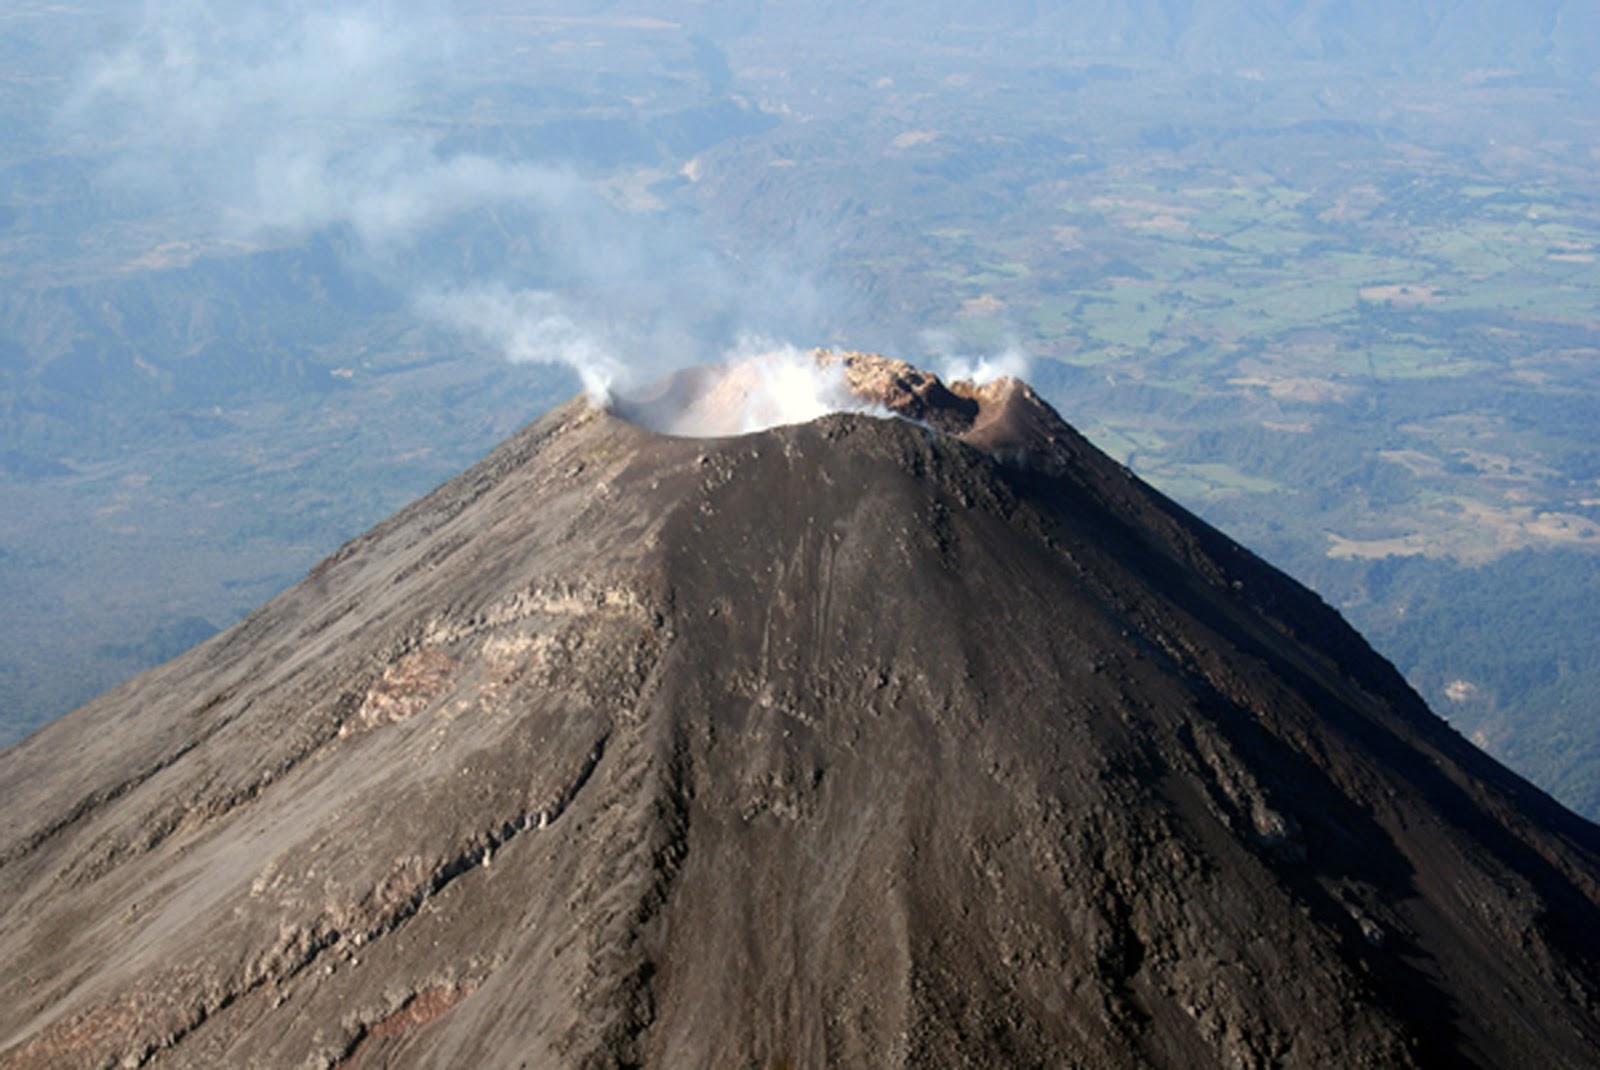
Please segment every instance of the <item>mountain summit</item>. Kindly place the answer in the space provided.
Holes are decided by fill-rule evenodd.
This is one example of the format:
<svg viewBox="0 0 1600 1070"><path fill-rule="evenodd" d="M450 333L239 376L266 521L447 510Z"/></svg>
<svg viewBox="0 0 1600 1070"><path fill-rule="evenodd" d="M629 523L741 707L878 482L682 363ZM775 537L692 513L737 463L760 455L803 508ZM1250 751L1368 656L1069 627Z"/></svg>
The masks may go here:
<svg viewBox="0 0 1600 1070"><path fill-rule="evenodd" d="M0 1067L1127 1066L1588 1067L1600 1060L1600 834L1455 734L1318 598L1143 484L1084 440L1022 383L951 384L882 357L823 355L866 409L744 435L676 438L577 399L529 425L475 467L338 551L299 584L226 633L108 694L0 755ZM654 416L728 386L726 368L664 386Z"/></svg>

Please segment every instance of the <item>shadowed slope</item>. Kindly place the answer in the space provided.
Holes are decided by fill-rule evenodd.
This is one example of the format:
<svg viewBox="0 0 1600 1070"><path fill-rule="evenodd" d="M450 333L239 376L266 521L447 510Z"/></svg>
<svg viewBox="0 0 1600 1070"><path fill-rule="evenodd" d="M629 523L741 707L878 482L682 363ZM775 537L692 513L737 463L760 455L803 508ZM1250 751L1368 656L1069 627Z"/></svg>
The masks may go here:
<svg viewBox="0 0 1600 1070"><path fill-rule="evenodd" d="M0 892L10 904L0 927L0 1066L387 1065L1586 1066L1600 1053L1597 833L1452 734L1326 606L1099 455L1023 386L903 388L866 392L892 409L932 396L915 423L845 414L735 439L663 439L574 402L531 425L479 466L350 545L240 626L0 754Z"/></svg>

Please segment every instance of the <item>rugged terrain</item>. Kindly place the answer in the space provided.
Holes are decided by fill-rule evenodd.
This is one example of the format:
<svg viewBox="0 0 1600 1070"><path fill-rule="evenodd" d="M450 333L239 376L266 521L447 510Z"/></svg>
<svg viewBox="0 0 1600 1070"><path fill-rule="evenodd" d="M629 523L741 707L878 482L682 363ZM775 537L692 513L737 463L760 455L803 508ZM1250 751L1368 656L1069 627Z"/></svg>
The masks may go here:
<svg viewBox="0 0 1600 1070"><path fill-rule="evenodd" d="M0 1066L1371 1066L1585 1067L1600 1059L1600 834L1449 730L1319 599L1147 487L1092 447L1019 382L951 387L901 364L842 358L854 388L911 419L845 414L735 438L668 438L576 399L522 430L482 463L353 542L243 623L0 753L0 962Z"/></svg>

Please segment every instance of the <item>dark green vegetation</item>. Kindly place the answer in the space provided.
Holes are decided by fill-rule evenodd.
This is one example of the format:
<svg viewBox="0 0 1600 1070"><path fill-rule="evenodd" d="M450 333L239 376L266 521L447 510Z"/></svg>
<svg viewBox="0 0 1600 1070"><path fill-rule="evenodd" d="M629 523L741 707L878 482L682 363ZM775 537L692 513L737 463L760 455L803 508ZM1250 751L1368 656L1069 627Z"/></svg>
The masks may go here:
<svg viewBox="0 0 1600 1070"><path fill-rule="evenodd" d="M684 231L738 274L775 262L819 291L809 319L752 291L735 309L708 298L707 322L786 331L795 342L881 348L923 363L942 348L972 355L1017 346L1035 357L1028 376L1077 426L1144 476L1318 589L1369 635L1456 726L1590 816L1600 815L1600 650L1600 525L1600 312L1594 15L1578 4L1480 5L1469 28L1440 5L1342 5L1339 25L1313 5L1283 5L1277 22L1221 4L930 5L907 17L870 5L652 5L647 18L600 3L568 6L562 19L481 2L458 10L471 61L420 71L430 90L394 121L438 135L440 151L572 166L641 234ZM0 716L13 736L193 639L236 618L333 549L576 388L567 373L507 364L480 345L419 323L406 287L422 275L576 291L584 278L538 248L539 223L485 210L406 251L406 272L371 270L337 225L309 239L229 232L212 191L150 205L107 174L116 146L64 135L48 118L86 56L118 38L96 11L20 6L7 25L0 183L0 495Z"/></svg>
<svg viewBox="0 0 1600 1070"><path fill-rule="evenodd" d="M1587 553L1524 549L1482 566L1463 568L1449 561L1393 557L1333 581L1366 584L1364 602L1348 612L1396 664L1405 665L1414 685L1477 742L1514 767L1534 772L1547 788L1583 814L1600 815L1600 746L1596 739L1595 607L1600 599L1600 571Z"/></svg>

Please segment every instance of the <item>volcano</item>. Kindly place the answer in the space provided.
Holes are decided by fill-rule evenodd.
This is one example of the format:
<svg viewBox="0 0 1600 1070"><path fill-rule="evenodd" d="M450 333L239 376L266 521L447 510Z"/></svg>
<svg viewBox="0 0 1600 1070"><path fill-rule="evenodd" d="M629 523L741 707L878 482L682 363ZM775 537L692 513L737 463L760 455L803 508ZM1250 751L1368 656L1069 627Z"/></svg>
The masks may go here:
<svg viewBox="0 0 1600 1070"><path fill-rule="evenodd" d="M1022 383L950 384L883 357L824 355L872 409L716 439L667 435L577 398L524 428L481 463L340 550L232 630L89 704L0 755L0 1067L884 1067L1590 1067L1600 1063L1600 833L1453 733L1321 600L1101 455ZM661 393L715 394L686 378Z"/></svg>

